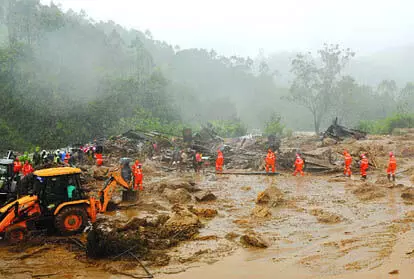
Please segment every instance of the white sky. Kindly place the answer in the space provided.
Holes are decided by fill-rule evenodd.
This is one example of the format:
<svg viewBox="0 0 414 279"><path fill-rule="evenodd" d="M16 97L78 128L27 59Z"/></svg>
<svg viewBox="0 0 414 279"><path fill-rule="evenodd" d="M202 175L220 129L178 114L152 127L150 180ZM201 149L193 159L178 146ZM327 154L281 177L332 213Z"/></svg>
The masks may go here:
<svg viewBox="0 0 414 279"><path fill-rule="evenodd" d="M414 44L414 0L271 0L128 0L53 0L57 4L61 4L65 11L70 8L76 11L84 10L91 17L97 20L112 20L123 26L144 31L149 28L155 38L183 48L212 48L222 54L233 55L256 56L261 48L266 54L283 51L314 50L321 46L324 42L340 44L345 47L350 47L360 55L392 47ZM41 0L45 5L51 0Z"/></svg>

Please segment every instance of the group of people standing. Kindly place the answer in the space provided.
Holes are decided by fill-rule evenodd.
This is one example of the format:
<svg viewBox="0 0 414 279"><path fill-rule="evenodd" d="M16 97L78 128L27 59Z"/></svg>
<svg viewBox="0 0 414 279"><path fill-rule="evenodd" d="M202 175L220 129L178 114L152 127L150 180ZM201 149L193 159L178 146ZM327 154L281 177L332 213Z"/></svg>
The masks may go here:
<svg viewBox="0 0 414 279"><path fill-rule="evenodd" d="M276 156L270 147L265 158L265 169L267 174L270 171L274 173L276 172ZM391 180L395 181L395 173L397 168L397 164L396 159L393 152L389 152L389 160L387 170L387 177L391 182ZM343 153L344 157L344 175L351 178L352 172L351 168L353 159L350 153L345 149ZM367 179L367 171L369 167L369 162L366 154L362 154L359 162L360 174L363 180ZM304 161L301 157L301 155L297 153L296 158L294 162L294 171L293 176L296 176L298 173L302 176L304 176ZM217 151L216 168L216 172L223 172L224 158L222 151L219 148Z"/></svg>
<svg viewBox="0 0 414 279"><path fill-rule="evenodd" d="M397 164L396 159L393 152L389 152L389 159L387 168L386 173L387 171L387 177L389 181L395 181L395 175L397 167ZM362 180L366 180L367 178L367 173L369 166L369 162L368 158L366 154L362 154L360 157L359 165L361 178ZM351 168L353 160L352 156L350 154L346 149L343 153L344 157L344 176L349 177L351 177L352 173Z"/></svg>
<svg viewBox="0 0 414 279"><path fill-rule="evenodd" d="M269 148L267 154L265 158L265 169L267 174L271 170L272 174L276 172L276 156L274 152L273 152L271 148ZM299 172L301 176L304 176L303 167L304 169L304 161L301 157L297 152L294 164L294 166L295 170L293 174L295 177ZM216 167L216 171L218 172L222 172L223 170L224 160L224 156L220 148L217 151Z"/></svg>

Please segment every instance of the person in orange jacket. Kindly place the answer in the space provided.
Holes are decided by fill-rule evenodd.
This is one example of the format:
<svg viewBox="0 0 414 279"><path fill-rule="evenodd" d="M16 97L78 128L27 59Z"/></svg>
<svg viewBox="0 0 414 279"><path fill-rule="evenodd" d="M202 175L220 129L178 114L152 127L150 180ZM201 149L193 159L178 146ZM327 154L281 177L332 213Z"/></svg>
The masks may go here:
<svg viewBox="0 0 414 279"><path fill-rule="evenodd" d="M346 149L343 154L344 154L344 175L350 177L351 177L352 172L351 169L352 161L352 157Z"/></svg>
<svg viewBox="0 0 414 279"><path fill-rule="evenodd" d="M276 157L274 153L273 154L272 149L269 148L268 151L265 161L266 166L265 166L267 174L269 172L269 168L271 167L273 174L276 171L275 166L276 161Z"/></svg>
<svg viewBox="0 0 414 279"><path fill-rule="evenodd" d="M103 164L103 157L101 153L97 153L95 156L96 160L96 165L98 166L102 166Z"/></svg>
<svg viewBox="0 0 414 279"><path fill-rule="evenodd" d="M134 190L138 190L138 186L140 191L143 191L143 186L142 181L143 183L142 163L141 165L137 159L132 167L132 171L134 176Z"/></svg>
<svg viewBox="0 0 414 279"><path fill-rule="evenodd" d="M302 177L303 176L304 176L303 168L304 164L304 162L302 158L301 158L299 154L296 154L296 159L294 164L295 168L295 170L293 174L293 176L296 176L297 173L300 173Z"/></svg>
<svg viewBox="0 0 414 279"><path fill-rule="evenodd" d="M24 166L23 164L22 170L23 176L25 176L33 172L34 172L34 168L32 166L29 162L30 161L26 160Z"/></svg>
<svg viewBox="0 0 414 279"><path fill-rule="evenodd" d="M224 157L222 152L220 149L217 151L218 155L217 153L216 166L216 170L217 172L221 172L223 171Z"/></svg>
<svg viewBox="0 0 414 279"><path fill-rule="evenodd" d="M20 158L16 158L13 164L13 171L15 175L18 175L22 170L22 165L19 159Z"/></svg>
<svg viewBox="0 0 414 279"><path fill-rule="evenodd" d="M387 176L389 181L391 180L391 176L392 176L392 180L395 181L395 173L397 166L396 158L395 157L392 151L391 153L390 151L389 156L389 161L387 171Z"/></svg>
<svg viewBox="0 0 414 279"><path fill-rule="evenodd" d="M362 154L361 158L362 158L360 162L360 169L361 179L365 180L367 177L367 171L369 166L369 162L365 154Z"/></svg>

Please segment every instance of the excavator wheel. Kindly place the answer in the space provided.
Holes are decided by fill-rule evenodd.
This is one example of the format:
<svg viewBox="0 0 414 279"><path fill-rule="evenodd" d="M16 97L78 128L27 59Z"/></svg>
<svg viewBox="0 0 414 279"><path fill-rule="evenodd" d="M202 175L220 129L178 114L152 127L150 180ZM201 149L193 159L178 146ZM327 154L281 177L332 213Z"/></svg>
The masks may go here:
<svg viewBox="0 0 414 279"><path fill-rule="evenodd" d="M6 231L5 236L6 241L10 244L15 244L20 243L26 240L28 233L27 229L22 227L13 227L15 228L11 228Z"/></svg>
<svg viewBox="0 0 414 279"><path fill-rule="evenodd" d="M76 207L70 206L61 210L55 218L55 226L59 231L62 235L66 236L81 233L85 228L88 222L88 218L87 213L85 209L81 207Z"/></svg>

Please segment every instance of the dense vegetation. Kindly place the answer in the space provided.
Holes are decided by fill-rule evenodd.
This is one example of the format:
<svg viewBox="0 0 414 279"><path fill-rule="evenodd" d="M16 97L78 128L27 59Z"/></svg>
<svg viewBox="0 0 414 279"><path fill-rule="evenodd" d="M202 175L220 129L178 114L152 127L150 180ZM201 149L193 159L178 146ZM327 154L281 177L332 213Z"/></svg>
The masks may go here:
<svg viewBox="0 0 414 279"><path fill-rule="evenodd" d="M285 128L307 130L323 128L337 115L344 125L357 126L361 120L372 121L387 117L395 113L410 113L414 111L414 84L408 83L403 89L399 89L393 80L382 81L376 88L357 83L354 77L343 75L346 62L352 63L350 50L343 51L337 46L326 46L319 51L317 56L299 54L290 62L293 82L289 85L280 82L277 69L271 68L272 58L261 55L254 59L234 56L225 58L213 50L197 49L184 49L154 39L149 31L127 30L113 22L94 22L84 14L78 14L71 11L64 13L56 5L44 6L37 0L0 0L0 130L1 149L13 149L22 150L35 144L51 148L119 133L135 127L144 130L156 130L178 135L183 127L196 127L210 121L221 136L238 136L253 128L261 128L267 133L282 134Z"/></svg>

